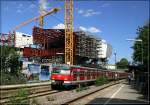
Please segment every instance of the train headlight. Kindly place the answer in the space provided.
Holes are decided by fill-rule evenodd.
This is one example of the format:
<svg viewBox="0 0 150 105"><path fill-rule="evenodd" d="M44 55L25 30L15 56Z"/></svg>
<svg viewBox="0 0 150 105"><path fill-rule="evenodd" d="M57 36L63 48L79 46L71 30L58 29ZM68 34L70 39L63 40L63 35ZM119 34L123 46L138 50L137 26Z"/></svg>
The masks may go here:
<svg viewBox="0 0 150 105"><path fill-rule="evenodd" d="M68 80L68 78L64 78L64 80Z"/></svg>
<svg viewBox="0 0 150 105"><path fill-rule="evenodd" d="M55 82L55 80L52 80L52 82Z"/></svg>

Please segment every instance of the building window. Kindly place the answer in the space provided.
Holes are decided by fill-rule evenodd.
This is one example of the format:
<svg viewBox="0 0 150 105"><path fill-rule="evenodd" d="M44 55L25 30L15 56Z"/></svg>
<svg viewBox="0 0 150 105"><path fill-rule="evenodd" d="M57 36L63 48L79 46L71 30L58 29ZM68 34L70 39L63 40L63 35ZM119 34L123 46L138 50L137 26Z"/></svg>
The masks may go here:
<svg viewBox="0 0 150 105"><path fill-rule="evenodd" d="M25 33L24 35L23 33L22 36L26 37Z"/></svg>

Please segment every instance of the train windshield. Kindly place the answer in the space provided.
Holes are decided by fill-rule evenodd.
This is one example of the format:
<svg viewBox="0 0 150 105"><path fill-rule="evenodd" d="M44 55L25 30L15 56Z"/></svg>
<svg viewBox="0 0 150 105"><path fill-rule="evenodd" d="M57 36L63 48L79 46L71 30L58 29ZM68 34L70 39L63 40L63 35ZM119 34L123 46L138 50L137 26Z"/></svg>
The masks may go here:
<svg viewBox="0 0 150 105"><path fill-rule="evenodd" d="M70 74L70 68L67 66L57 66L53 68L53 72L51 73L56 74Z"/></svg>

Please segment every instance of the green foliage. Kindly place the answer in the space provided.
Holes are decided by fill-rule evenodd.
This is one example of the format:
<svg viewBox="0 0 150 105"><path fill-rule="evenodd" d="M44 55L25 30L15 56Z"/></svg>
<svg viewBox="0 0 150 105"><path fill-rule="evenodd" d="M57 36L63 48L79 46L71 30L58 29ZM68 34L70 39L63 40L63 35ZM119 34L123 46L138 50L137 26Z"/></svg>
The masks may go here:
<svg viewBox="0 0 150 105"><path fill-rule="evenodd" d="M14 105L17 105L15 104L20 105L29 105L30 103L29 97L28 99L29 94L28 90L24 89L20 89L17 94L10 99L10 103Z"/></svg>
<svg viewBox="0 0 150 105"><path fill-rule="evenodd" d="M117 67L117 69L127 69L129 64L128 60L126 58L122 58L119 62L116 63Z"/></svg>
<svg viewBox="0 0 150 105"><path fill-rule="evenodd" d="M24 75L21 72L21 62L18 61L19 58L18 49L13 47L5 46L0 46L0 53L1 65L0 80L1 82L0 83L1 85L14 84L21 83L25 83L26 80Z"/></svg>
<svg viewBox="0 0 150 105"><path fill-rule="evenodd" d="M106 77L101 77L96 80L96 85L99 86L100 86L109 82L108 78Z"/></svg>
<svg viewBox="0 0 150 105"><path fill-rule="evenodd" d="M135 42L133 47L132 47L134 51L133 56L134 62L142 63L142 51L141 46L143 49L143 67L144 65L143 69L146 69L148 66L149 58L148 54L149 55L148 53L149 49L148 51L149 47L149 24L150 26L149 21L148 23L143 26L144 27L140 27L137 29L137 33L138 37L137 35L136 39L141 39L142 40L142 44L141 42L136 42L138 41Z"/></svg>
<svg viewBox="0 0 150 105"><path fill-rule="evenodd" d="M5 72L9 72L13 74L18 74L19 72L20 67L21 69L21 62L18 61L19 57L19 54L17 53L18 49L12 47L4 46L0 46L0 53L1 57L0 55L1 63L1 71Z"/></svg>
<svg viewBox="0 0 150 105"><path fill-rule="evenodd" d="M1 72L0 75L0 85L6 85L17 84L21 84L26 83L27 79L26 78L23 74L18 75L20 76L15 75L11 75L11 73L9 73Z"/></svg>

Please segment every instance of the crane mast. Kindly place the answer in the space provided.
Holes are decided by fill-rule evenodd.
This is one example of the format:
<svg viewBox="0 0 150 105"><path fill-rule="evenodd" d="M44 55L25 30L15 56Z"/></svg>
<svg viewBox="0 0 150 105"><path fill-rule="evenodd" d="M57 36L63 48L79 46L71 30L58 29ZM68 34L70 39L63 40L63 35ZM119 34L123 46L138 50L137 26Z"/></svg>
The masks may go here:
<svg viewBox="0 0 150 105"><path fill-rule="evenodd" d="M72 66L73 62L73 54L74 56L73 49L73 43L74 45L73 38L73 0L65 0L65 63L67 64L71 64Z"/></svg>

